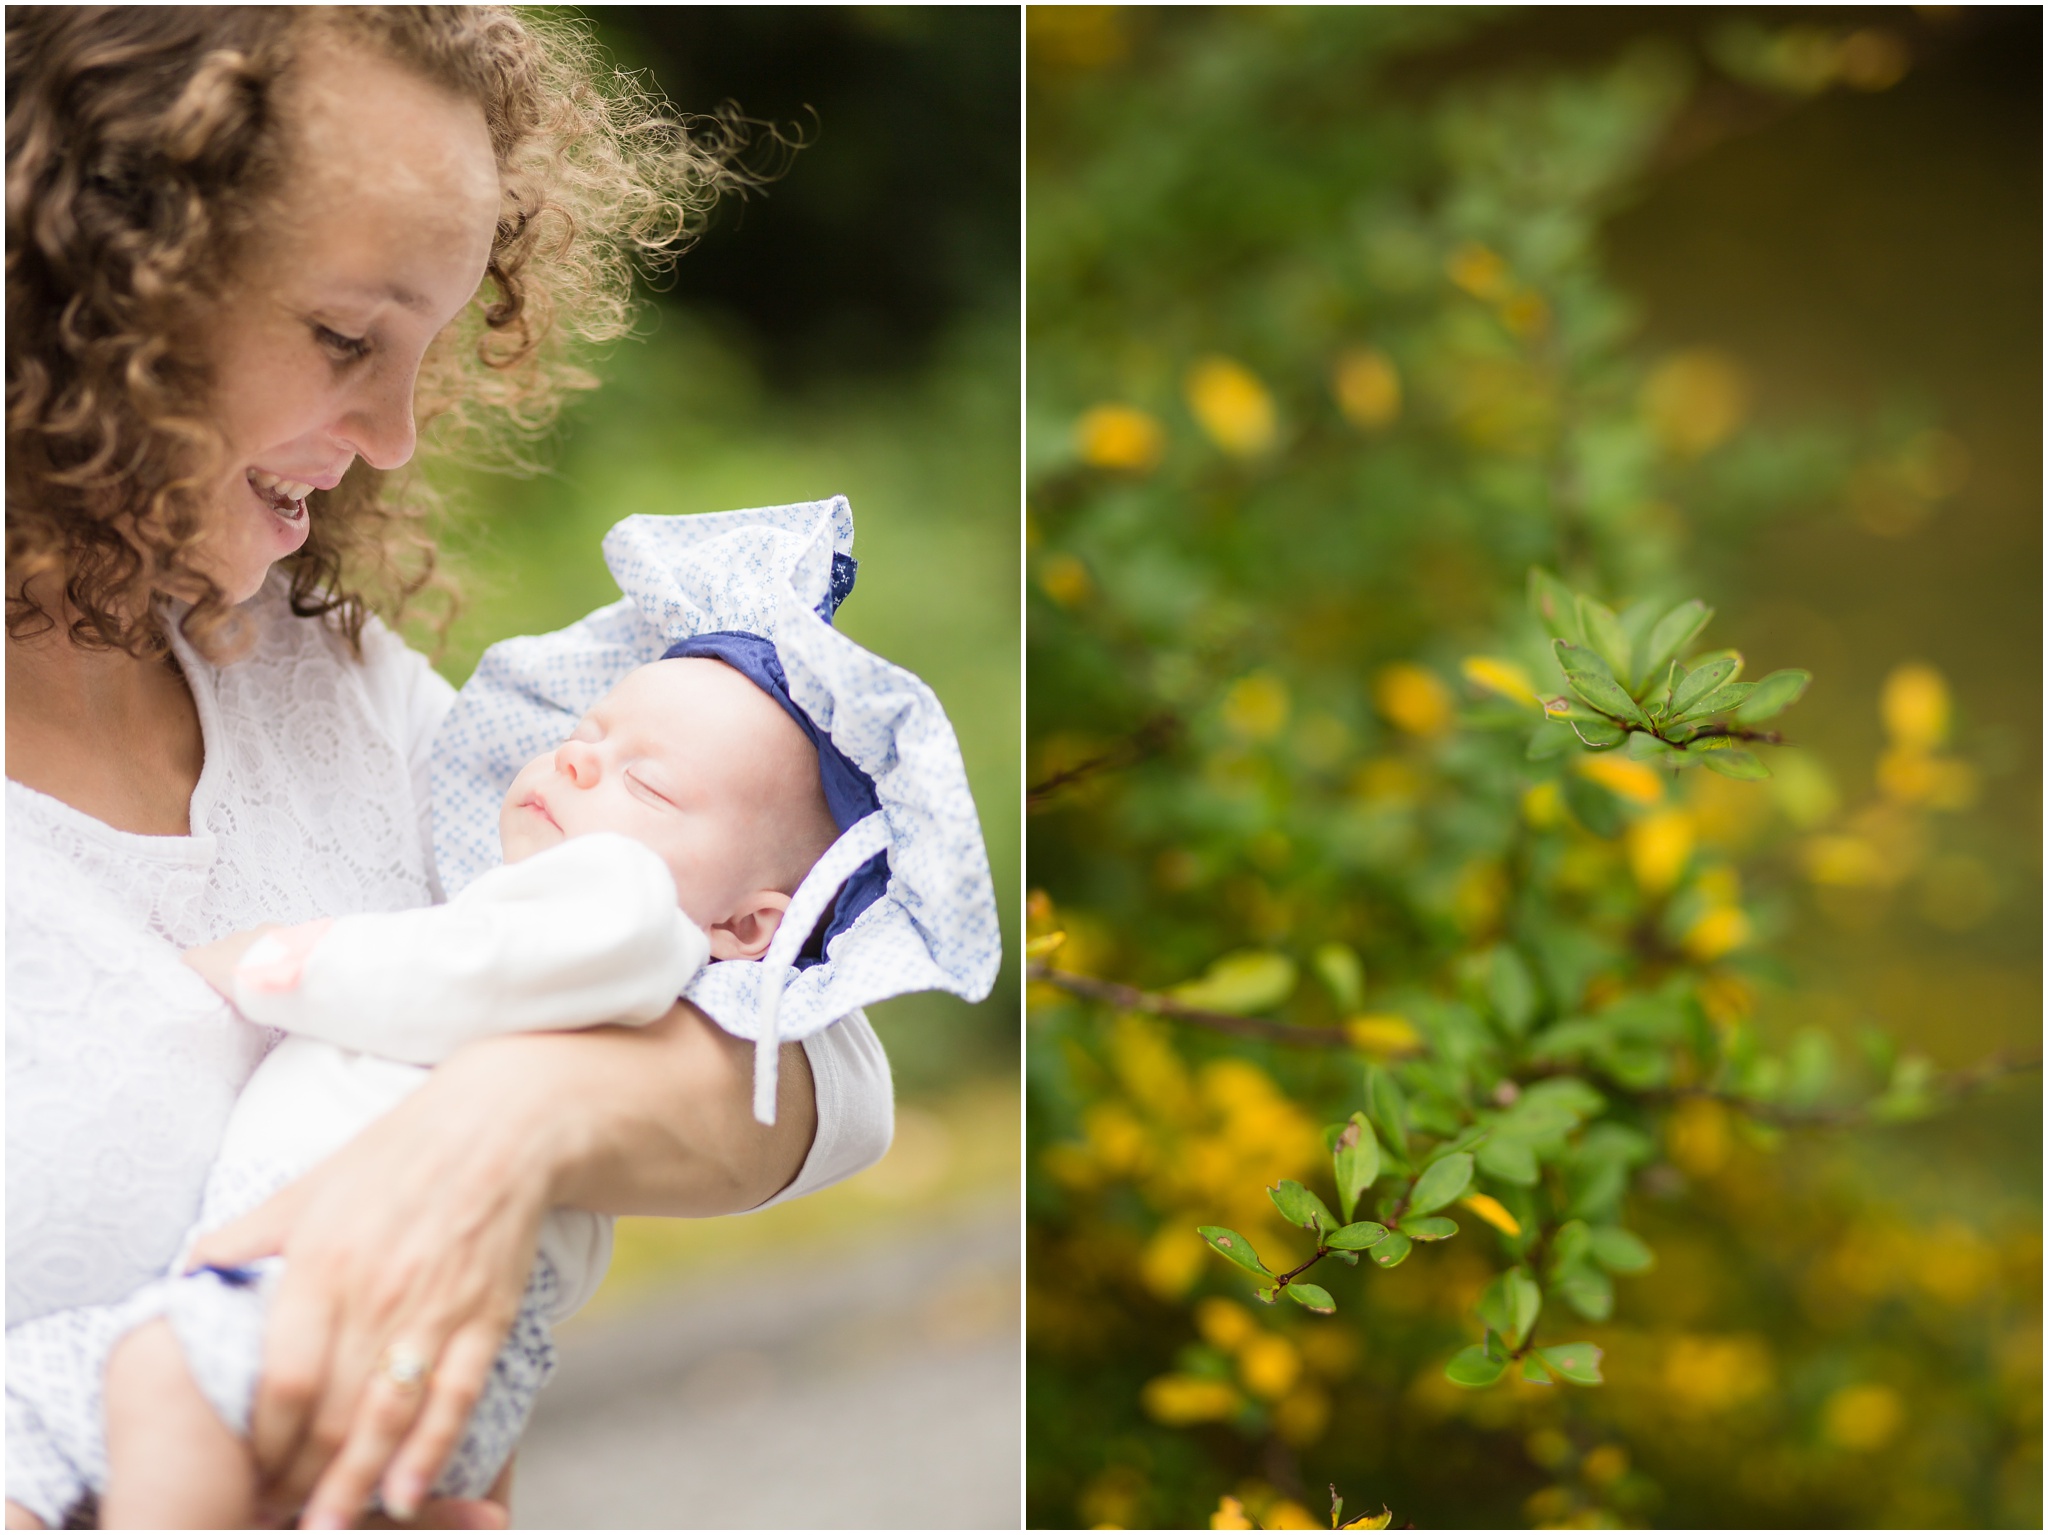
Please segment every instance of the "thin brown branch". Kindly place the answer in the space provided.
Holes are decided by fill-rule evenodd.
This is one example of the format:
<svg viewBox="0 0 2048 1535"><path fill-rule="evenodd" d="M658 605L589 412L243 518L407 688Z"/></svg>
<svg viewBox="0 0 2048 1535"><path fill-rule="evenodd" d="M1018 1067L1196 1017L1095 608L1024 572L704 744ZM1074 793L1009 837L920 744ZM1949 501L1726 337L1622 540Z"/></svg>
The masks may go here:
<svg viewBox="0 0 2048 1535"><path fill-rule="evenodd" d="M1169 997L1124 984L1058 970L1039 960L1026 965L1027 978L1084 998L1233 1035L1314 1049L1351 1049L1342 1030L1302 1026L1265 1018L1216 1012L1187 1006ZM1879 1109L1882 1098L1832 1108L1795 1108L1707 1088L1653 1089L1647 1092L1611 1084L1616 1090L1653 1098L1697 1098L1720 1102L1758 1121L1786 1128L1813 1127L1843 1128L1887 1122ZM1946 1104L1965 1098L2006 1077L2041 1069L2041 1052L1998 1052L1969 1066L1931 1076L1926 1093L1933 1103Z"/></svg>
<svg viewBox="0 0 2048 1535"><path fill-rule="evenodd" d="M1125 770L1166 750L1179 738L1180 722L1175 715L1163 713L1150 718L1128 737L1106 752L1049 776L1027 789L1027 809L1035 809L1058 794L1092 778L1111 772Z"/></svg>
<svg viewBox="0 0 2048 1535"><path fill-rule="evenodd" d="M1347 1045L1342 1031L1296 1025L1259 1017L1222 1013L1191 1007L1166 996L1119 983L1055 969L1041 960L1026 965L1027 979L1048 984L1075 995L1125 1010L1159 1016L1225 1033L1313 1048L1335 1048Z"/></svg>

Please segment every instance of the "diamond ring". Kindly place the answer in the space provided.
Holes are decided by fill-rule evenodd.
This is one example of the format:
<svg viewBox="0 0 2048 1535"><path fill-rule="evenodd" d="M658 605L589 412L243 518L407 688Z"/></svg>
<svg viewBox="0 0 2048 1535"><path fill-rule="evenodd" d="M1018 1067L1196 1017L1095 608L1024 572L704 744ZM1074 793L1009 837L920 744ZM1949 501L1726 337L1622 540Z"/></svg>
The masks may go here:
<svg viewBox="0 0 2048 1535"><path fill-rule="evenodd" d="M384 1353L380 1368L385 1378L402 1391L409 1392L419 1390L429 1371L432 1362L418 1350L402 1344L392 1344Z"/></svg>

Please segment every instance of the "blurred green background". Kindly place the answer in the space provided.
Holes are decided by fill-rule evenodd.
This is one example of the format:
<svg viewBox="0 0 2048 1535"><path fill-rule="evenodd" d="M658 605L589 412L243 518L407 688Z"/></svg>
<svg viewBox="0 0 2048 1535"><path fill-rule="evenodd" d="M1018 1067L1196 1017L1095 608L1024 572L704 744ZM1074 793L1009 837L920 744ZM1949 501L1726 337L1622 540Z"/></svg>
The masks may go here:
<svg viewBox="0 0 2048 1535"><path fill-rule="evenodd" d="M1700 595L1719 610L1709 641L1819 679L1788 723L1828 807L1779 791L1688 802L1750 856L1781 972L1762 988L1759 1027L1780 1041L1809 1028L1846 1042L1873 1024L1945 1067L2039 1045L2041 1009L2041 37L2037 11L1988 8L1406 8L1165 11L1037 8L1029 39L1029 783L1117 751L1162 711L1187 723L1178 746L1046 803L1030 820L1029 883L1053 897L1068 965L1152 987L1184 979L1226 947L1294 945L1361 896L1336 877L1339 809L1374 798L1408 758L1367 694L1375 667L1413 657L1454 681L1458 655L1489 641L1528 562L1596 569L1610 595ZM1355 1336L1332 1324L1271 1317L1270 1350L1324 1403L1287 1433L1159 1422L1142 1395L1200 1337L1179 1300L1231 1292L1220 1275L1153 1262L1178 1211L1111 1163L1097 1107L1144 1103L1134 1059L1157 1047L1051 996L1034 997L1029 1053L1028 1522L1035 1526L1199 1525L1231 1490L1272 1523L1319 1515L1332 1477L1355 1514L1391 1501L1397 1525L2035 1526L2040 1514L2040 1079L2030 1075L1931 1123L1738 1148L1677 1143L1639 1223L1665 1261L1622 1287L1609 1347L1616 1383L1537 1418L1440 1388L1441 1336L1468 1277L1454 1264L1360 1281L1375 1310ZM1896 668L1918 662L1945 677L1974 790L1878 879L1803 878L1802 832L1880 801L1880 692ZM1677 429L1664 501L1599 500L1641 476L1627 436L1574 444L1538 474L1522 442L1570 437L1539 392L1546 330L1605 363L1577 387ZM1175 1033L1191 1063L1248 1056L1311 1106L1357 1091L1318 1063ZM1472 319L1494 280L1459 239L1495 244L1550 306ZM1191 365L1218 353L1249 369L1252 389L1198 391ZM1338 368L1370 346L1399 357L1399 391ZM1577 540L1548 507L1578 498L1608 525ZM1899 468L1918 452L1943 466L1920 480Z"/></svg>
<svg viewBox="0 0 2048 1535"><path fill-rule="evenodd" d="M597 37L621 67L641 71L682 112L707 112L724 102L807 147L781 155L760 128L748 164L784 168L767 186L727 200L643 313L639 335L595 363L604 386L575 402L543 455L549 470L529 480L438 471L452 503L443 549L464 601L439 665L459 685L492 641L561 627L618 595L599 552L603 533L626 515L697 513L848 495L855 513L859 584L838 618L844 632L927 680L955 725L979 810L1006 930L1014 930L1018 881L1018 137L1017 27L1014 13L952 8L610 7L592 11ZM872 1011L905 1097L929 1099L1015 1077L1018 997L1015 964L1007 962L990 998L975 1006L937 994L886 1002Z"/></svg>

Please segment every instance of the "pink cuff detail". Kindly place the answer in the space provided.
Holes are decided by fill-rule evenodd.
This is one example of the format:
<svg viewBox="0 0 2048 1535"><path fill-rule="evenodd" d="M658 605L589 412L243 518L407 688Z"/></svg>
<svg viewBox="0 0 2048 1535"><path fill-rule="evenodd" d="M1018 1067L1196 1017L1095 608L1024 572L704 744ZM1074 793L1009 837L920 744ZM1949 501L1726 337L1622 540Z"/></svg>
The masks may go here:
<svg viewBox="0 0 2048 1535"><path fill-rule="evenodd" d="M333 918L325 918L264 934L246 950L235 971L236 985L258 993L275 994L294 990L301 981L305 964L312 951L333 926Z"/></svg>

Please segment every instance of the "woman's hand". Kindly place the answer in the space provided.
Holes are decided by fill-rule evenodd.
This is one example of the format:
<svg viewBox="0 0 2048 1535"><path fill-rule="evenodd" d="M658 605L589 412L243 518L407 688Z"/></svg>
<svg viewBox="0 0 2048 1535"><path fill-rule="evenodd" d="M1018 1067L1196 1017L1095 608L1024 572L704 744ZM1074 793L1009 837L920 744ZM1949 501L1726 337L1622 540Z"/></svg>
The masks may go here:
<svg viewBox="0 0 2048 1535"><path fill-rule="evenodd" d="M345 1527L382 1480L386 1505L401 1515L417 1508L461 1434L527 1284L543 1213L558 1204L616 1213L708 1215L747 1210L795 1178L817 1126L808 1061L800 1045L783 1047L776 1127L761 1127L751 1119L751 1048L684 1003L649 1027L504 1037L465 1047L433 1071L425 1085L319 1167L246 1216L200 1239L189 1263L233 1265L278 1252L289 1260L268 1320L264 1372L255 1403L251 1437L269 1502L286 1511L305 1501L305 1527ZM407 1386L386 1369L395 1352L429 1362L426 1384Z"/></svg>

